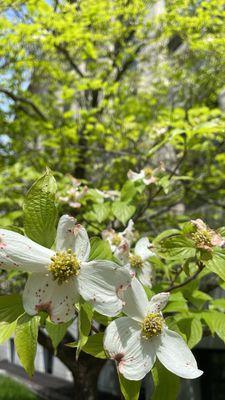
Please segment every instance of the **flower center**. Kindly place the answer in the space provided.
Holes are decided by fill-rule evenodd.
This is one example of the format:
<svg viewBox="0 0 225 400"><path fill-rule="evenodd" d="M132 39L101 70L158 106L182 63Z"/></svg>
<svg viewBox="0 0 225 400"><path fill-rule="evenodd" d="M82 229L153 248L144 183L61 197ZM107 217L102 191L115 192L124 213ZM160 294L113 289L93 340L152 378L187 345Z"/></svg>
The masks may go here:
<svg viewBox="0 0 225 400"><path fill-rule="evenodd" d="M119 246L121 242L122 239L121 238L118 234L115 233L113 236L112 240L112 244L116 246Z"/></svg>
<svg viewBox="0 0 225 400"><path fill-rule="evenodd" d="M143 322L142 327L143 336L148 339L158 335L162 333L163 328L163 324L164 320L162 316L158 313L151 313L146 316Z"/></svg>
<svg viewBox="0 0 225 400"><path fill-rule="evenodd" d="M150 178L152 175L153 171L150 167L146 167L145 169L144 167L144 171L145 177Z"/></svg>
<svg viewBox="0 0 225 400"><path fill-rule="evenodd" d="M139 255L131 254L129 257L129 261L132 268L142 268L143 266L143 261L141 257Z"/></svg>
<svg viewBox="0 0 225 400"><path fill-rule="evenodd" d="M197 230L194 234L193 232L191 236L194 241L196 246L199 248L203 248L212 247L212 235L210 231L206 229L202 230Z"/></svg>
<svg viewBox="0 0 225 400"><path fill-rule="evenodd" d="M53 277L53 279L58 281L59 284L62 284L64 282L68 282L69 278L70 278L79 274L80 264L75 253L74 252L73 254L71 249L69 249L65 251L57 252L52 258L51 256L52 263L48 266L48 270L52 273Z"/></svg>

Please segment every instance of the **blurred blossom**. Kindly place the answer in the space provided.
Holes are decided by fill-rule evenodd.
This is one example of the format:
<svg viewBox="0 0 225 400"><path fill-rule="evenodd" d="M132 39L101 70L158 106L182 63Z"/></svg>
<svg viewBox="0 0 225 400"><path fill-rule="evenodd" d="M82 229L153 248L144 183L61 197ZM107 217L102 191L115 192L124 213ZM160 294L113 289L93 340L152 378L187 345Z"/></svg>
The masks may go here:
<svg viewBox="0 0 225 400"><path fill-rule="evenodd" d="M72 187L66 191L67 195L65 196L60 196L59 199L61 202L66 203L71 207L74 208L79 208L81 207L81 203L78 201L80 200L86 195L88 191L88 187L85 185L86 186L81 186L81 182L77 179L71 176L70 175L71 184L72 182Z"/></svg>
<svg viewBox="0 0 225 400"><path fill-rule="evenodd" d="M154 169L153 169L149 166L144 167L146 168L141 169L138 173L131 170L129 170L127 175L130 180L134 182L138 181L142 181L146 186L151 184L156 183L158 178L161 178L161 173L165 171L165 169L163 163L160 163L160 166Z"/></svg>

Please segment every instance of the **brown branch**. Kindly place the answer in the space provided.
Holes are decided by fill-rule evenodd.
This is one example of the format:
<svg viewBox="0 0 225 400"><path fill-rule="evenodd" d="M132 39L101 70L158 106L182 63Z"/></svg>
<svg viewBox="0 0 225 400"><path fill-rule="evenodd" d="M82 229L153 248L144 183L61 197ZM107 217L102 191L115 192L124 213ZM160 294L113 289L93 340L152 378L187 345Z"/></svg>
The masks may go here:
<svg viewBox="0 0 225 400"><path fill-rule="evenodd" d="M170 292L174 290L178 289L184 286L194 280L200 273L205 266L201 261L197 262L198 268L198 270L191 276L187 279L181 283L176 285L172 285L168 287L168 288L163 291L166 292Z"/></svg>
<svg viewBox="0 0 225 400"><path fill-rule="evenodd" d="M42 119L46 121L47 121L47 118L43 113L37 106L37 105L30 100L18 95L17 95L10 91L4 88L1 88L0 86L0 92L3 93L13 100L15 102L21 102L30 106L37 115Z"/></svg>

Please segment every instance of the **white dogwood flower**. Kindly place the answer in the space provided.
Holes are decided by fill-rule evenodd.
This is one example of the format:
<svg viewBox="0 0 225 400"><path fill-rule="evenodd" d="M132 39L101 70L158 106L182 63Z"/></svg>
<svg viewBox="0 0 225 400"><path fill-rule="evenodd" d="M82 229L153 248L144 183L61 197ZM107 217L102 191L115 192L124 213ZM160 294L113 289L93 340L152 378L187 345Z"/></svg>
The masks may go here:
<svg viewBox="0 0 225 400"><path fill-rule="evenodd" d="M154 296L148 301L147 296L142 286L138 280L134 278L130 287L123 293L123 297L125 304L123 311L128 316L119 318L110 323L105 332L104 339L104 349L110 357L116 361L119 372L129 380L141 380L152 368L157 358L169 370L175 374L183 378L191 379L199 377L203 372L198 369L196 361L192 353L180 335L173 331L169 330L163 317L161 311L167 303L169 295L168 293L160 293Z"/></svg>
<svg viewBox="0 0 225 400"><path fill-rule="evenodd" d="M128 264L126 266L130 272L132 276L136 276L137 280L138 278L142 284L151 288L152 286L153 275L153 271L152 266L148 259L156 254L150 250L151 244L147 237L142 237L136 244L133 252L129 254Z"/></svg>
<svg viewBox="0 0 225 400"><path fill-rule="evenodd" d="M128 259L130 246L133 240L134 235L133 228L134 223L132 219L128 222L128 224L124 231L120 232L117 232L113 229L108 229L103 231L102 233L102 237L103 239L108 241L112 252L118 259L120 261L124 263L126 263Z"/></svg>
<svg viewBox="0 0 225 400"><path fill-rule="evenodd" d="M138 173L131 170L128 171L127 175L129 180L130 180L134 182L141 181L147 186L149 185L157 182L159 176L165 169L164 170L164 166L161 162L160 166L154 169L148 166L142 169Z"/></svg>
<svg viewBox="0 0 225 400"><path fill-rule="evenodd" d="M76 219L67 215L65 215L60 218L57 230L56 241L56 251L44 247L36 243L28 238L13 231L0 229L0 268L8 270L17 268L31 273L27 281L23 294L23 303L25 311L30 315L35 315L40 311L46 311L50 316L52 321L56 323L67 322L75 316L75 310L74 305L79 299L79 295L92 304L95 310L107 316L114 316L120 312L122 308L122 302L118 295L131 281L129 273L112 261L104 260L98 260L88 261L90 250L90 244L87 232L83 226L76 224Z"/></svg>

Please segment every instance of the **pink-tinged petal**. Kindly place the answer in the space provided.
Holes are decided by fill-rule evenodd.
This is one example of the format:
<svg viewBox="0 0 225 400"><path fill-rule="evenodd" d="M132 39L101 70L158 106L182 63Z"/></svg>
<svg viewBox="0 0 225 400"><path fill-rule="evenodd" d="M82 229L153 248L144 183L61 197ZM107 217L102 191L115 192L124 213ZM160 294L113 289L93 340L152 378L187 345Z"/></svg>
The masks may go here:
<svg viewBox="0 0 225 400"><path fill-rule="evenodd" d="M148 313L158 313L164 309L168 302L169 297L170 295L170 293L165 292L161 292L161 293L154 295L151 299L148 306Z"/></svg>
<svg viewBox="0 0 225 400"><path fill-rule="evenodd" d="M47 267L51 262L51 258L54 254L53 251L40 245L36 243L30 239L16 232L4 229L0 229L0 268L8 270L13 269L20 269L29 272L45 272Z"/></svg>
<svg viewBox="0 0 225 400"><path fill-rule="evenodd" d="M122 309L123 302L120 297L121 292L127 288L131 281L130 273L122 267L120 267L114 262L107 260L97 260L81 264L80 272L77 277L79 292L83 298L91 303L95 310L102 314L110 317L118 314Z"/></svg>
<svg viewBox="0 0 225 400"><path fill-rule="evenodd" d="M144 260L146 260L150 257L155 255L155 253L149 249L152 247L152 246L148 238L147 237L143 237L137 242L135 248L134 253L139 256Z"/></svg>
<svg viewBox="0 0 225 400"><path fill-rule="evenodd" d="M131 283L127 289L123 292L121 297L124 303L123 308L123 312L130 317L138 321L142 322L146 315L146 311L149 303L148 304L148 299L144 289L139 281L134 277L131 282Z"/></svg>
<svg viewBox="0 0 225 400"><path fill-rule="evenodd" d="M51 275L33 273L28 279L23 294L23 303L25 311L30 315L36 315L40 311L47 311L53 323L60 323L68 321L75 317L75 311L74 304L78 301L79 297L77 289L76 282L73 278L67 283L59 284L53 280Z"/></svg>
<svg viewBox="0 0 225 400"><path fill-rule="evenodd" d="M115 360L119 371L124 377L130 380L141 380L150 371L154 364L156 358L155 347L149 349L147 341L141 336L141 328L138 322L135 321L128 317L123 317L117 319L110 323L105 332L103 346L109 357Z"/></svg>
<svg viewBox="0 0 225 400"><path fill-rule="evenodd" d="M190 379L199 378L202 374L204 372L198 369L196 361L191 351L186 344L180 335L166 328L163 333L159 336L153 339L154 344L156 347L156 353L159 360L166 368L175 374L183 378ZM151 342L148 347L151 348Z"/></svg>
<svg viewBox="0 0 225 400"><path fill-rule="evenodd" d="M142 268L141 267L139 272L138 270L137 277L143 285L148 287L150 288L152 287L152 283L153 273L151 264L147 261L146 260Z"/></svg>
<svg viewBox="0 0 225 400"><path fill-rule="evenodd" d="M84 261L88 259L90 251L90 242L85 228L81 225L76 223L76 219L68 215L64 215L60 218L57 230L56 243L56 249L59 251L70 249L75 252L79 260Z"/></svg>

